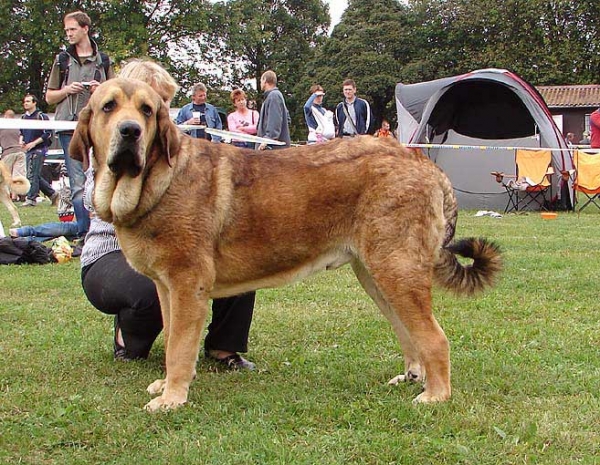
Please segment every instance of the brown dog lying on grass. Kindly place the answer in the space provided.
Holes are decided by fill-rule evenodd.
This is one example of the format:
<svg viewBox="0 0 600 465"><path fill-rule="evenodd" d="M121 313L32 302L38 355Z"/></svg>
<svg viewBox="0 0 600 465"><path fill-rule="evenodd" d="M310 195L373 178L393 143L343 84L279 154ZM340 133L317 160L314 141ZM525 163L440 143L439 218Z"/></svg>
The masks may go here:
<svg viewBox="0 0 600 465"><path fill-rule="evenodd" d="M484 239L468 239L452 244L457 216L457 205L449 179L428 159L403 148L394 140L363 137L271 152L255 152L187 137L173 124L159 95L142 82L114 78L98 87L80 118L70 149L71 157L93 165L95 172L94 204L99 217L114 224L121 245L130 265L156 282L163 313L166 351L166 379L158 379L147 388L155 396L145 407L151 411L175 408L185 403L194 373L209 299L234 295L261 288L280 286L322 270L328 270L350 263L360 283L389 320L399 340L405 360L404 380L424 383L424 389L415 402L445 401L451 394L448 340L432 314L431 292L433 281L460 294L471 294L490 285L502 265L498 248ZM454 254L474 259L471 266L461 265Z"/></svg>

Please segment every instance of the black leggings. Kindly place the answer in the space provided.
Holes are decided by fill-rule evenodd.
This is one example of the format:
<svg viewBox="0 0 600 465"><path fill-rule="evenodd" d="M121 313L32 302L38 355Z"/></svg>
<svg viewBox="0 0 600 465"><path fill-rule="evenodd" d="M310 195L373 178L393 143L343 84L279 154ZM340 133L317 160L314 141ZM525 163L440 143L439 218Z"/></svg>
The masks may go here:
<svg viewBox="0 0 600 465"><path fill-rule="evenodd" d="M92 305L103 313L117 315L118 323L121 329L127 353L130 358L140 357L145 358L163 326L159 300L155 286L152 280L138 273L130 267L121 251L116 251L105 255L92 264L82 269L82 283L84 292ZM212 307L212 320L208 327L208 333L205 340L205 350L221 350L233 352L246 352L249 332L252 319L255 297L255 292L214 300Z"/></svg>

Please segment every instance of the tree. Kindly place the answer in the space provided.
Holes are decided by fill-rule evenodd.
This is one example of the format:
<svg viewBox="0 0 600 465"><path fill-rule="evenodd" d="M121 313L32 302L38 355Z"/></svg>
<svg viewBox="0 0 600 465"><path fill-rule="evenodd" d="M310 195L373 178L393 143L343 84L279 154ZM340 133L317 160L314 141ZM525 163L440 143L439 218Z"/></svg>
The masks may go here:
<svg viewBox="0 0 600 465"><path fill-rule="evenodd" d="M507 68L536 85L588 83L595 82L599 69L598 45L599 31L597 21L593 20L600 11L597 3L589 1L559 0L533 0L526 2L515 0L500 2L493 0L416 0L411 2L411 7L418 19L414 31L419 38L422 52L415 59L430 76L443 77L488 67Z"/></svg>
<svg viewBox="0 0 600 465"><path fill-rule="evenodd" d="M232 0L215 4L211 43L218 47L220 57L225 63L224 83L232 88L242 86L250 79L258 83L262 73L268 69L274 70L278 76L278 86L285 96L287 105L293 120L292 128L296 130L303 126L302 107L303 102L294 91L295 85L302 77L305 71L305 63L311 60L317 46L325 41L329 24L328 7L320 0L303 1L299 0ZM293 137L300 136L294 132Z"/></svg>
<svg viewBox="0 0 600 465"><path fill-rule="evenodd" d="M408 62L414 51L415 42L410 29L411 19L410 10L397 0L351 0L339 24L334 29L331 37L318 52L316 58L307 70L308 78L301 80L305 91L310 86L309 82L318 82L326 88L335 91L327 96L326 105L332 106L336 104L332 99L337 94L341 100L341 88L344 78L353 78L356 82L359 95L370 102L375 121L371 129L379 125L383 118L395 120L394 96L395 84L402 78L404 64Z"/></svg>
<svg viewBox="0 0 600 465"><path fill-rule="evenodd" d="M178 56L177 52L205 42L205 32L210 17L211 3L203 0L168 0L149 2L140 2L135 0L85 1L15 0L0 0L0 13L5 18L11 18L0 31L0 53L4 62L0 72L0 107L17 106L24 92L32 92L42 98L54 58L60 49L65 46L63 19L66 13L81 9L92 18L91 35L103 51L107 52L118 67L122 60L133 57L150 56L164 64L184 86L204 75L202 67L197 66L199 59L187 60L187 56ZM198 53L202 56L203 51L201 46Z"/></svg>

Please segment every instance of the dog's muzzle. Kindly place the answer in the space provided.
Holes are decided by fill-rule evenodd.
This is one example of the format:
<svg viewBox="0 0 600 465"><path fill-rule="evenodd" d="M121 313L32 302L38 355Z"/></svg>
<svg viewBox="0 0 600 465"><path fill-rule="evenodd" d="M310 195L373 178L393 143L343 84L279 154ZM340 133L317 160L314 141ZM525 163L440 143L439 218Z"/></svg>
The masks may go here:
<svg viewBox="0 0 600 465"><path fill-rule="evenodd" d="M143 131L139 123L131 120L127 120L119 123L117 127L117 131L111 145L113 149L108 165L110 170L119 177L126 174L132 177L136 177L142 172L142 149L140 145Z"/></svg>

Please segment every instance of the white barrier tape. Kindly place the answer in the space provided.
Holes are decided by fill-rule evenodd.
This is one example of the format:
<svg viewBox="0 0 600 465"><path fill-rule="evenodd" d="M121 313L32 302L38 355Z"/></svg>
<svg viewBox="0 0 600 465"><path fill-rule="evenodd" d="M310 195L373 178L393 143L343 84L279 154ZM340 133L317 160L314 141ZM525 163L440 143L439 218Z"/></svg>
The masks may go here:
<svg viewBox="0 0 600 465"><path fill-rule="evenodd" d="M511 150L509 151L518 150L540 150L563 151L567 151L567 152L579 149L576 145L570 148L546 147L535 147L513 146L503 146L471 145L440 144L401 144L408 148L444 149L469 150ZM581 150L600 153L600 149L596 149L582 148Z"/></svg>
<svg viewBox="0 0 600 465"><path fill-rule="evenodd" d="M28 129L41 130L48 129L58 131L72 131L76 128L77 122L73 121L44 120L34 119L7 118L0 118L0 129ZM259 143L265 143L271 145L286 145L281 141L228 131L210 128L204 126L194 125L179 125L178 127L183 130L191 130L204 129L207 133L216 135L225 139L232 140L230 139Z"/></svg>
<svg viewBox="0 0 600 465"><path fill-rule="evenodd" d="M6 118L0 118L0 129L28 129L41 130L48 129L60 131L74 130L78 122L72 121L42 120L36 119Z"/></svg>
<svg viewBox="0 0 600 465"><path fill-rule="evenodd" d="M225 139L242 141L259 143L263 143L271 145L285 145L285 142L280 141L271 139L239 133L211 128L206 128L205 131L210 134L216 135Z"/></svg>
<svg viewBox="0 0 600 465"><path fill-rule="evenodd" d="M0 118L0 129L49 129L59 131L74 130L78 122L68 121L46 120L33 120L17 118ZM538 150L565 151L571 151L580 147L575 146L568 148L542 147L506 146L472 145L440 144L421 144L411 143L402 145L408 148L443 149L470 150ZM177 125L181 130L191 130L204 129L207 133L216 135L225 139L232 140L230 139L260 143L265 143L271 145L286 145L283 142L271 139L234 132L222 130L196 125ZM600 152L596 149L583 148L584 150L592 152Z"/></svg>

